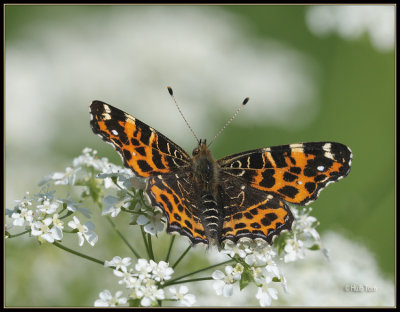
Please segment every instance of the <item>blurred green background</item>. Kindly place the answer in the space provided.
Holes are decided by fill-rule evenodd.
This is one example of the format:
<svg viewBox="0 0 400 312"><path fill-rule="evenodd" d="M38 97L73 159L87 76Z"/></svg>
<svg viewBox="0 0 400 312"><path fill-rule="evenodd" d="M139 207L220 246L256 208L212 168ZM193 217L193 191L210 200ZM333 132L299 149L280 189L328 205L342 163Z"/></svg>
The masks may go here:
<svg viewBox="0 0 400 312"><path fill-rule="evenodd" d="M274 5L206 6L85 6L5 5L6 117L6 172L5 203L7 208L13 208L13 199L21 199L26 191L38 192L37 182L48 173L64 170L86 145L117 164L122 164L114 150L92 134L89 125L88 105L94 99L102 100L133 114L165 134L190 152L195 143L169 98L165 87L171 84L178 100L198 136L211 139L247 95L251 98L246 108L213 144L213 153L216 158L254 148L310 141L336 141L348 145L354 153L352 170L347 178L327 188L312 206L314 216L320 221L319 232L334 230L364 245L372 251L384 276L394 281L395 256L395 58L393 49L376 49L367 33L346 38L335 32L320 36L313 33L307 23L309 6ZM107 287L103 276L96 276L96 270L82 260L50 246L41 246L27 238L7 240L5 246L6 306L91 305L97 297L98 292ZM259 97L251 86L262 84L262 72L252 76L251 72L223 72L236 66L247 68L251 65L228 62L238 47L263 51L263 42L284 50L296 51L300 65L294 65L309 76L303 90L311 86L313 91L305 95L290 94L290 103L296 103L296 96L302 97L303 106L289 105L282 112L275 106L262 108L258 103L273 103L274 99ZM165 22L166 32L157 35L165 40L162 48L150 39L155 27L151 18L139 28L120 32L112 28L119 16L150 14L162 27ZM100 241L96 248L87 248L92 255L110 260L113 255L128 255L124 247L115 246L115 238L102 220L94 218L105 227L98 228ZM209 31L200 36L202 29L220 21L228 23L215 31L216 43L227 37L227 43L218 58L209 48L215 32ZM129 41L141 48L134 51L142 58L145 53L148 60L140 65L122 53ZM199 11L197 32L180 33L189 25L185 15L195 16ZM258 65L257 52L250 51L246 60ZM90 50L91 35L96 36L97 50ZM229 32L229 22L236 26L237 38ZM80 69L75 73L65 69L74 64ZM284 62L285 58L267 66L267 70ZM121 46L106 52L114 42L121 42ZM118 224L126 231L127 222L118 219ZM259 115L257 121L252 121L251 109ZM48 282L52 284L53 294L46 293ZM172 16L175 24L171 26L171 19L163 20L164 16ZM224 102L223 94L227 94L223 108L214 104ZM78 275L86 273L88 280L82 281ZM65 242L76 248L76 239ZM292 110L297 112L287 120L283 114L290 115ZM71 44L82 48L69 51ZM38 125L37 129L28 125L31 121ZM196 55L186 60L182 55ZM288 57L288 80L291 62ZM169 50L168 54L163 52L165 45ZM54 283L60 275L60 284ZM192 67L197 59L198 67ZM196 115L202 109L201 118Z"/></svg>

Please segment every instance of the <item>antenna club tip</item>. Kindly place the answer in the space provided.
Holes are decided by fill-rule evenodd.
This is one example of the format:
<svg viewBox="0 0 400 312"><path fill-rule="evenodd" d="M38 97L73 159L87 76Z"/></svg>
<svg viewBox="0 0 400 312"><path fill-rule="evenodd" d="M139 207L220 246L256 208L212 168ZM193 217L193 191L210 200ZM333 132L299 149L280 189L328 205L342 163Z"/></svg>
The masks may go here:
<svg viewBox="0 0 400 312"><path fill-rule="evenodd" d="M243 102L242 105L246 105L248 103L249 99L249 97L246 97Z"/></svg>
<svg viewBox="0 0 400 312"><path fill-rule="evenodd" d="M173 91L171 87L169 85L167 88L170 95L173 96Z"/></svg>

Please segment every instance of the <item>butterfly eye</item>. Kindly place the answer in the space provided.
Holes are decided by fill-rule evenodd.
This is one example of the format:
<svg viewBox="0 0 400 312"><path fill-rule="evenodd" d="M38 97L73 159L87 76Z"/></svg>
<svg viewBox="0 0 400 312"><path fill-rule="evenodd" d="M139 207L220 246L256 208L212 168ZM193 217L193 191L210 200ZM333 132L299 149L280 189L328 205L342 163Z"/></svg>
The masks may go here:
<svg viewBox="0 0 400 312"><path fill-rule="evenodd" d="M199 147L197 147L193 150L192 155L193 156L198 155L200 151Z"/></svg>

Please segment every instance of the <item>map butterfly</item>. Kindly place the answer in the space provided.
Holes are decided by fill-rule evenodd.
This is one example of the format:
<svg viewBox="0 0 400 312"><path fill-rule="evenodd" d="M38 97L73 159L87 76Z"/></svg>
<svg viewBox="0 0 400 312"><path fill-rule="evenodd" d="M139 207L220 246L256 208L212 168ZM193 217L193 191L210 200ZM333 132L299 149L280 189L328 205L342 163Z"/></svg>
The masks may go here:
<svg viewBox="0 0 400 312"><path fill-rule="evenodd" d="M294 218L287 204L306 205L318 198L319 192L328 185L346 176L350 170L352 155L351 150L343 144L331 142L310 142L262 148L231 155L218 160L214 159L204 139L199 141L191 156L164 135L132 116L106 103L95 100L90 106L92 131L105 141L112 144L122 158L125 166L131 169L137 177L147 178L146 192L151 200L152 205L161 208L166 218L168 233L176 232L189 238L193 244L201 243L221 245L222 241L229 240L235 242L244 237L252 239L260 238L272 244L274 237L284 230L290 231Z"/></svg>

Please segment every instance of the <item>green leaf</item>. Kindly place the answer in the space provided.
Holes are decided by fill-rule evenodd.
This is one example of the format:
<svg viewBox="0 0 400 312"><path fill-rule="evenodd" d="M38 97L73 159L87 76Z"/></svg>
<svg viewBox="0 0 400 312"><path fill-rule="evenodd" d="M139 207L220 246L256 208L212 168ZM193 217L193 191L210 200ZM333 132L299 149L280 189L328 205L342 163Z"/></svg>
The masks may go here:
<svg viewBox="0 0 400 312"><path fill-rule="evenodd" d="M128 302L129 306L132 307L139 307L140 305L140 299L129 299Z"/></svg>
<svg viewBox="0 0 400 312"><path fill-rule="evenodd" d="M307 249L312 250L320 250L321 248L322 247L318 244L314 244L314 245Z"/></svg>
<svg viewBox="0 0 400 312"><path fill-rule="evenodd" d="M243 273L241 275L240 286L240 290L244 289L252 280L253 279L252 276L251 272L249 270L245 269Z"/></svg>

